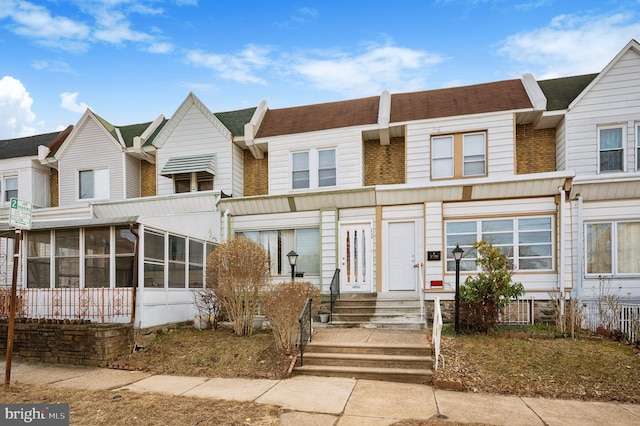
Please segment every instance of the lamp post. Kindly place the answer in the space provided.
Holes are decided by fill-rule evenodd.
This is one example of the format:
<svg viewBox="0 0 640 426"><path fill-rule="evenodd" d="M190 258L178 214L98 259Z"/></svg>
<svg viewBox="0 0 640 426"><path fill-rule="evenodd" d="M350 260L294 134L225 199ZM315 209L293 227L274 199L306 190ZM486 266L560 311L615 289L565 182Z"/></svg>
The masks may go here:
<svg viewBox="0 0 640 426"><path fill-rule="evenodd" d="M295 273L295 268L298 255L295 251L291 250L287 255L291 268L291 278L292 282L294 281Z"/></svg>
<svg viewBox="0 0 640 426"><path fill-rule="evenodd" d="M460 282L460 261L464 252L464 250L460 248L458 244L457 244L452 253L454 257L456 264L456 277L455 300L455 334L457 335L459 331L459 316L460 294L459 288Z"/></svg>

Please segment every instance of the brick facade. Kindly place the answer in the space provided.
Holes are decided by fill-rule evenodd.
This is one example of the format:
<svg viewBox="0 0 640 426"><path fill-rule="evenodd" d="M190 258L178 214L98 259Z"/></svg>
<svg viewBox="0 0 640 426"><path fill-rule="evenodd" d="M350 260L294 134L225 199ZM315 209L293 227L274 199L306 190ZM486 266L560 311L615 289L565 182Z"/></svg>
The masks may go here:
<svg viewBox="0 0 640 426"><path fill-rule="evenodd" d="M521 174L551 172L556 171L556 153L555 128L535 130L532 124L525 124L516 126L516 173Z"/></svg>
<svg viewBox="0 0 640 426"><path fill-rule="evenodd" d="M58 170L52 168L50 178L50 207L59 207L59 181Z"/></svg>
<svg viewBox="0 0 640 426"><path fill-rule="evenodd" d="M255 159L249 150L244 150L244 173L243 177L244 191L243 196L268 195L268 155L266 152L263 159Z"/></svg>
<svg viewBox="0 0 640 426"><path fill-rule="evenodd" d="M390 145L381 145L379 140L367 141L364 142L364 162L363 166L364 174L364 185L369 186L387 184L401 184L406 182L405 153L405 142L404 138L392 138Z"/></svg>
<svg viewBox="0 0 640 426"><path fill-rule="evenodd" d="M156 196L156 165L149 163L145 161L141 161L141 197Z"/></svg>

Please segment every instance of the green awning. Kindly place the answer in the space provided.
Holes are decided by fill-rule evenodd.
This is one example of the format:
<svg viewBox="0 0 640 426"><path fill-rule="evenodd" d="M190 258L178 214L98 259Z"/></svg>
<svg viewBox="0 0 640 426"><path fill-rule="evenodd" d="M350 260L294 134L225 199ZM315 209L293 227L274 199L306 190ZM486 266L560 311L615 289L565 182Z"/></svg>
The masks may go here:
<svg viewBox="0 0 640 426"><path fill-rule="evenodd" d="M161 170L160 174L164 176L171 176L176 174L189 173L206 172L215 175L215 154L208 154L206 155L199 155L179 157L171 157Z"/></svg>

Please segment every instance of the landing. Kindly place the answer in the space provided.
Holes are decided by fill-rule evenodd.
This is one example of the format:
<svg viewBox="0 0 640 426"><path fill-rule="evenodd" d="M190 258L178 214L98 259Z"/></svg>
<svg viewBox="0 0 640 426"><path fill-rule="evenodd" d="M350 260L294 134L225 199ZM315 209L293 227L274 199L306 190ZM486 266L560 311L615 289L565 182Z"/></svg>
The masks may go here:
<svg viewBox="0 0 640 426"><path fill-rule="evenodd" d="M430 341L427 336L426 330L401 330L387 329L365 328L315 328L312 338L312 343L351 343L392 344L420 344L429 345Z"/></svg>

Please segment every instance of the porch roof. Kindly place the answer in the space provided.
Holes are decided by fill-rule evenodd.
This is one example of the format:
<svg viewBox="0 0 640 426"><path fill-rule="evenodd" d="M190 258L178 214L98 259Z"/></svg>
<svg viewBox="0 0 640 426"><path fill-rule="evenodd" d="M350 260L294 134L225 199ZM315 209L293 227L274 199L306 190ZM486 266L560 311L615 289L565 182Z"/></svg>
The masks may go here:
<svg viewBox="0 0 640 426"><path fill-rule="evenodd" d="M219 205L221 211L227 210L232 215L250 215L304 211L337 208L351 208L396 205L421 203L429 201L441 201L448 202L548 196L557 195L560 187L569 191L574 172L552 172L524 175L511 176L508 180L500 177L489 179L485 178L451 182L439 182L427 186L393 185L375 186L355 189L324 191L312 193L273 195L221 199Z"/></svg>
<svg viewBox="0 0 640 426"><path fill-rule="evenodd" d="M640 173L630 173L623 172L619 173L609 173L600 175L596 177L582 178L576 177L573 184L571 192L571 199L580 196L586 201L607 200L614 200L640 198L640 186L638 183L640 179Z"/></svg>
<svg viewBox="0 0 640 426"><path fill-rule="evenodd" d="M33 221L31 227L30 231L71 228L90 227L121 225L127 225L136 223L138 219L137 215L128 217L106 218L71 219L65 220L55 220ZM9 226L8 223L0 223L0 237L14 238L15 234L15 228Z"/></svg>

